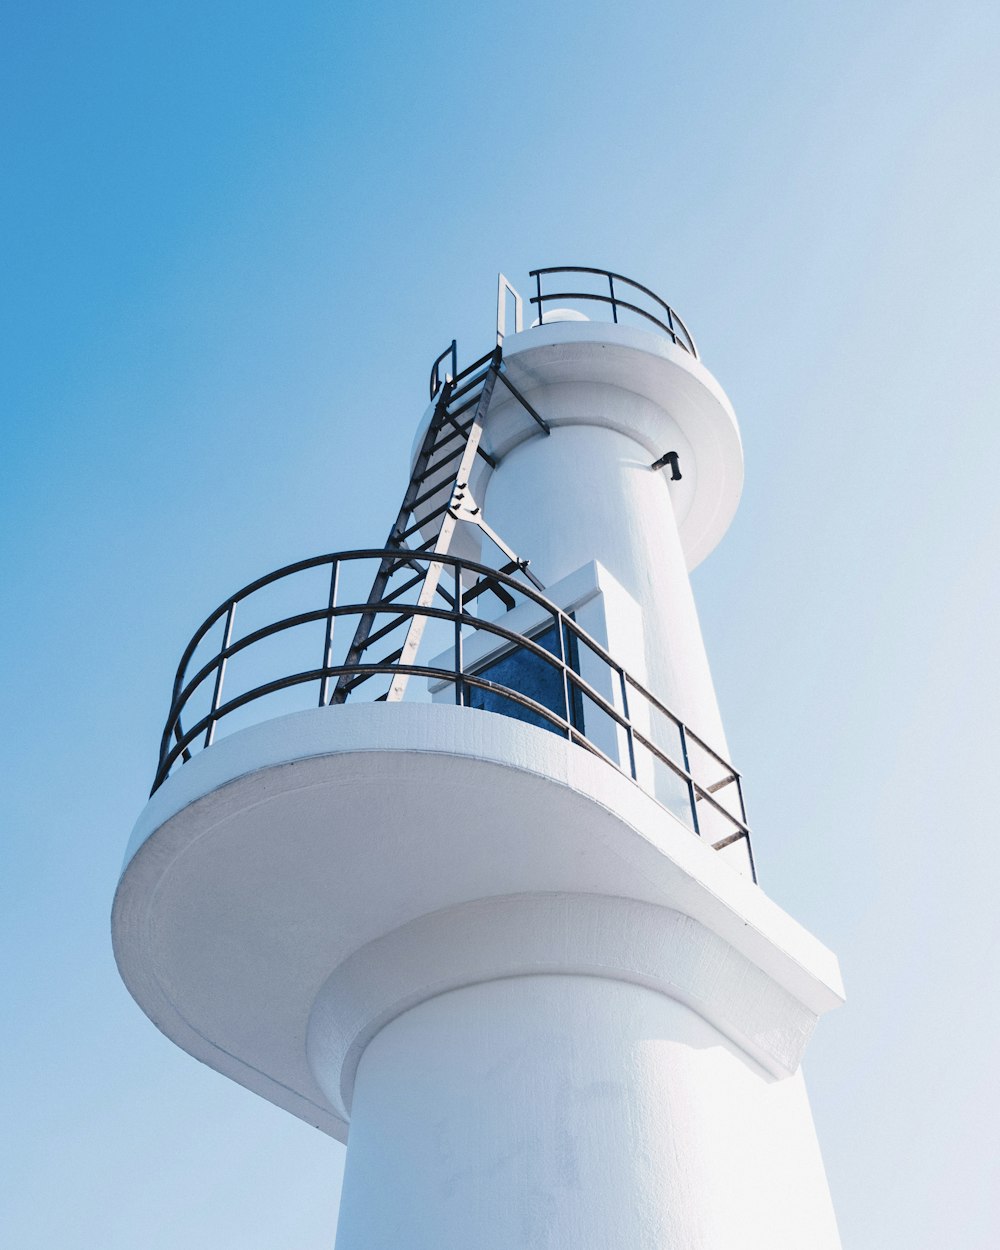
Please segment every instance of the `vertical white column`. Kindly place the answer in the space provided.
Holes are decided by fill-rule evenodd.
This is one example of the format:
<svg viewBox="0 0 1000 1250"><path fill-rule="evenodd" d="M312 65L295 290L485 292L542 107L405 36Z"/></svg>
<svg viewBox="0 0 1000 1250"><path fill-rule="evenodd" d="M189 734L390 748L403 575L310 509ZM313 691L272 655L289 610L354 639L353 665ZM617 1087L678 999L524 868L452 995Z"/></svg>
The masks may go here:
<svg viewBox="0 0 1000 1250"><path fill-rule="evenodd" d="M396 1017L368 1044L357 1073L336 1250L507 1250L536 1247L554 1250L838 1250L839 1239L801 1080L773 1081L690 1009L642 986L587 976L548 975L507 978L439 995Z"/></svg>
<svg viewBox="0 0 1000 1250"><path fill-rule="evenodd" d="M559 424L548 437L533 437L507 453L489 479L482 506L488 521L514 549L531 560L533 569L548 585L595 558L629 591L641 608L645 636L646 666L650 689L717 751L727 755L726 741L670 497L668 473L651 471L649 451L627 434L598 424ZM535 397L550 419L572 419L556 386Z"/></svg>

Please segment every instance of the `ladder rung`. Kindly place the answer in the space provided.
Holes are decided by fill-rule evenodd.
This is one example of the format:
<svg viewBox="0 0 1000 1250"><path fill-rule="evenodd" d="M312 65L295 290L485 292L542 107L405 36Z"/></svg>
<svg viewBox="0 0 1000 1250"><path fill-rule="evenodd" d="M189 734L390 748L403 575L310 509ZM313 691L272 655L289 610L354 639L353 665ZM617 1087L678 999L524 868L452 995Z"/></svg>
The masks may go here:
<svg viewBox="0 0 1000 1250"><path fill-rule="evenodd" d="M468 400L453 411L449 408L448 415L455 418L459 417L464 413L476 405L479 401L481 395L475 395Z"/></svg>
<svg viewBox="0 0 1000 1250"><path fill-rule="evenodd" d="M429 488L415 499L411 505L411 511L415 511L418 508L425 502L447 487L451 483L452 485L454 480L451 475L447 474L437 483Z"/></svg>
<svg viewBox="0 0 1000 1250"><path fill-rule="evenodd" d="M488 375L490 366L482 369L480 374L473 376L459 386L454 388L448 398L448 403L449 407L454 400L466 394L471 390L482 383Z"/></svg>
<svg viewBox="0 0 1000 1250"><path fill-rule="evenodd" d="M461 448L456 448L454 452L449 452L440 460L433 464L428 464L427 468L416 479L419 485L423 485L431 475L440 471L443 467L453 463L461 459Z"/></svg>
<svg viewBox="0 0 1000 1250"><path fill-rule="evenodd" d="M445 412L444 418L441 422L441 428L440 432L444 429L445 425L450 425L452 430L450 435L435 444L435 451L440 449L445 443L457 438L461 435L469 435L469 431L472 426L472 422L467 420L463 426L461 421L454 419L449 412Z"/></svg>
<svg viewBox="0 0 1000 1250"><path fill-rule="evenodd" d="M422 579L426 573L426 565L414 560L401 556L398 562L398 567L407 567L413 569ZM411 550L403 544L399 549L404 552L408 552ZM394 575L398 568L393 570L390 576Z"/></svg>
<svg viewBox="0 0 1000 1250"><path fill-rule="evenodd" d="M449 506L450 500L416 522L405 531L399 535L400 541L404 540L447 511Z"/></svg>
<svg viewBox="0 0 1000 1250"><path fill-rule="evenodd" d="M445 413L442 423L441 429L443 430L445 424L452 426L455 433L448 437L452 438L458 435L462 435L467 436L468 432L471 428L473 423L471 419L463 423L449 413Z"/></svg>
<svg viewBox="0 0 1000 1250"><path fill-rule="evenodd" d="M344 698L354 690L358 686L375 675L374 673L363 673L344 681L338 688L338 692Z"/></svg>
<svg viewBox="0 0 1000 1250"><path fill-rule="evenodd" d="M390 633L407 620L412 618L413 613L401 613L392 621L375 632L369 635L361 645L359 649L362 653L376 642Z"/></svg>
<svg viewBox="0 0 1000 1250"><path fill-rule="evenodd" d="M487 353L457 373L452 382L459 382L466 377L489 362L492 362L496 354L495 349Z"/></svg>
<svg viewBox="0 0 1000 1250"><path fill-rule="evenodd" d="M465 436L467 439L470 422L463 425L453 421L454 429L448 436L435 442L431 450L431 454L436 454L449 444L459 438Z"/></svg>
<svg viewBox="0 0 1000 1250"><path fill-rule="evenodd" d="M383 597L383 604L391 603L400 597L419 583L424 580L426 570L422 568L419 573L390 594Z"/></svg>
<svg viewBox="0 0 1000 1250"><path fill-rule="evenodd" d="M386 656L380 661L375 662L374 667L381 667L394 664L402 655L403 648L401 647L395 651Z"/></svg>

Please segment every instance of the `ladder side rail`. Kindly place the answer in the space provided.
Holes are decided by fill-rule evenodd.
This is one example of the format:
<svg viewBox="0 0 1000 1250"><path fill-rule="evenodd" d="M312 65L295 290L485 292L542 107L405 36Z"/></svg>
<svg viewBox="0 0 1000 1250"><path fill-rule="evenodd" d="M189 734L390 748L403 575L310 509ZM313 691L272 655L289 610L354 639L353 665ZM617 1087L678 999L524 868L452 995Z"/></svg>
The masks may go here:
<svg viewBox="0 0 1000 1250"><path fill-rule="evenodd" d="M469 436L455 480L455 492L458 496L467 486L482 435L484 423L499 372L500 352L498 348L492 365L483 385L475 415L470 426ZM401 652L400 661L401 669L393 679L385 701L394 702L403 700L409 675L402 666L412 666L426 626L427 616L416 613L411 620ZM429 607L437 591L444 567L440 561L430 561L417 603L418 609ZM447 554L459 517L458 511L454 504L446 512L432 551L434 555Z"/></svg>
<svg viewBox="0 0 1000 1250"><path fill-rule="evenodd" d="M426 432L399 512L390 532L385 548L405 554L407 550L401 541L400 535L404 530L420 490L427 467L433 456L438 436L444 423L451 389L451 383L445 383L440 390L438 401ZM358 665L376 617L375 610L369 610L360 617L345 660L345 666ZM391 577L400 565L400 560L391 555L384 555L381 561L368 596L368 603L378 603L382 600ZM330 700L334 705L345 702L351 683L345 674L340 674Z"/></svg>

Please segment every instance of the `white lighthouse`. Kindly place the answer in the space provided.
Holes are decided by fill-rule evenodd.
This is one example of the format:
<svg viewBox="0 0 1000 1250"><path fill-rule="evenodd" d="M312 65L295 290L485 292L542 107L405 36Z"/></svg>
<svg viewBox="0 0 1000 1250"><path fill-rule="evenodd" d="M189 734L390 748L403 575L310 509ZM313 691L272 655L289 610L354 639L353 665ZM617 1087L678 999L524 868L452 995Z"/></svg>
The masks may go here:
<svg viewBox="0 0 1000 1250"><path fill-rule="evenodd" d="M460 370L455 343L434 363L430 405L415 437L404 501L384 547L320 555L267 575L225 600L197 632L180 660L152 795L133 832L113 909L113 943L123 978L143 1010L178 1046L258 1094L348 1144L337 1250L834 1250L840 1243L799 1065L817 1018L843 999L836 958L765 895L756 878L740 778L731 763L688 577L731 523L742 487L743 455L734 412L677 313L645 287L608 271L577 268L533 271L530 305L501 277L496 348Z"/></svg>

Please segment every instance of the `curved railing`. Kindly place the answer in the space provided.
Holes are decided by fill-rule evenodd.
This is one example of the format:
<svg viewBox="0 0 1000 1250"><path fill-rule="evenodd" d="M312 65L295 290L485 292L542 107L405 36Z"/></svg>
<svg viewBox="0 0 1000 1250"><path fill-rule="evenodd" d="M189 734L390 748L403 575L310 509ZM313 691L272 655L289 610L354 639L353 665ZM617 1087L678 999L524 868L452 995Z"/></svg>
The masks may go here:
<svg viewBox="0 0 1000 1250"><path fill-rule="evenodd" d="M385 700L400 674L427 680L407 684L407 698L454 701L457 705L496 711L547 728L590 751L629 776L718 850L742 842L753 873L753 860L739 774L619 664L563 610L521 580L478 563L451 556L367 549L317 556L283 567L249 584L222 603L194 634L179 663L153 787L154 793L174 769L213 743L219 730L264 721L290 710L334 704L338 679L345 675L373 701ZM441 600L432 607L394 598L368 603L372 564L395 555L421 573L430 563L443 566ZM358 617L371 612L385 623L371 633L391 649L395 632L404 633L415 615L428 618L419 662L401 666L391 650L384 660L344 663ZM482 594L487 584L505 605L521 606L519 629L472 613L472 599ZM237 677L234 666L253 660ZM351 594L354 583L365 593Z"/></svg>
<svg viewBox="0 0 1000 1250"><path fill-rule="evenodd" d="M678 313L650 289L620 274L589 267L567 267L544 268L531 271L529 276L535 279L536 292L528 301L537 308L539 323L545 324L545 304L564 304L569 301L595 302L611 308L612 320L617 324L623 312L634 314L655 325L675 343L697 359L698 354L693 338ZM596 286L607 282L608 291L598 290L585 291L561 286L559 290L543 291L543 277L550 278L554 275L588 275L588 280L595 277L601 280Z"/></svg>

